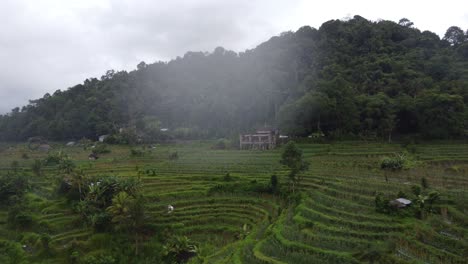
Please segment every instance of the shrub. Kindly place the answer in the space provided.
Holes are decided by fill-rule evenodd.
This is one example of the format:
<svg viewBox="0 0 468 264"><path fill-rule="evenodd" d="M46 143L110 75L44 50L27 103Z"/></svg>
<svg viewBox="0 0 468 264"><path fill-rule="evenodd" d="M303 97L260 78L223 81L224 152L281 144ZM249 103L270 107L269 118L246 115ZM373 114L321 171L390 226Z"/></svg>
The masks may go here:
<svg viewBox="0 0 468 264"><path fill-rule="evenodd" d="M191 258L197 255L198 251L198 247L189 239L185 236L177 236L170 239L167 244L163 248L163 255L167 263L185 263Z"/></svg>
<svg viewBox="0 0 468 264"><path fill-rule="evenodd" d="M25 261L25 257L24 250L22 249L20 244L13 242L5 240L0 240L0 263L25 263L22 261Z"/></svg>
<svg viewBox="0 0 468 264"><path fill-rule="evenodd" d="M375 198L375 207L376 211L380 213L384 213L388 214L392 212L393 210L393 209L389 204L390 200L389 199L384 197L383 194L379 193L378 193Z"/></svg>
<svg viewBox="0 0 468 264"><path fill-rule="evenodd" d="M101 254L87 256L83 258L82 263L87 264L112 264L117 263L116 259L113 256L102 253L99 253Z"/></svg>
<svg viewBox="0 0 468 264"><path fill-rule="evenodd" d="M169 159L171 160L175 160L178 159L178 153L177 151L173 151L175 152L171 152L169 155Z"/></svg>
<svg viewBox="0 0 468 264"><path fill-rule="evenodd" d="M15 160L16 161L12 161L10 165L10 166L14 173L17 173L19 168L19 162Z"/></svg>
<svg viewBox="0 0 468 264"><path fill-rule="evenodd" d="M46 220L42 220L38 223L38 227L41 232L43 232L48 233L52 231L52 226L50 222Z"/></svg>
<svg viewBox="0 0 468 264"><path fill-rule="evenodd" d="M110 153L111 151L106 144L99 144L91 151L95 154L101 154Z"/></svg>
<svg viewBox="0 0 468 264"><path fill-rule="evenodd" d="M381 167L382 169L399 170L403 169L405 166L406 161L407 159L405 155L401 154L396 154L392 157L386 157L382 159L381 163Z"/></svg>
<svg viewBox="0 0 468 264"><path fill-rule="evenodd" d="M421 185L423 189L427 189L429 186L429 184L426 178L424 177L422 177L421 180Z"/></svg>
<svg viewBox="0 0 468 264"><path fill-rule="evenodd" d="M55 165L59 164L62 158L58 153L52 153L54 154L50 154L44 159L44 163L46 166Z"/></svg>
<svg viewBox="0 0 468 264"><path fill-rule="evenodd" d="M257 181L254 181L250 182L233 182L221 184L217 184L212 187L208 190L208 195L212 195L216 193L240 193L244 194L263 193L269 193L271 190L270 186L266 184L255 182Z"/></svg>
<svg viewBox="0 0 468 264"><path fill-rule="evenodd" d="M271 191L273 193L277 192L278 188L278 178L275 174L273 175L272 175L270 179Z"/></svg>
<svg viewBox="0 0 468 264"><path fill-rule="evenodd" d="M223 178L224 181L231 181L232 180L232 176L231 178L230 173L226 173Z"/></svg>
<svg viewBox="0 0 468 264"><path fill-rule="evenodd" d="M408 198L408 197L404 192L400 190L397 195L398 198Z"/></svg>
<svg viewBox="0 0 468 264"><path fill-rule="evenodd" d="M34 159L34 162L31 167L32 171L36 176L40 176L42 173L42 163L41 161L36 159L35 161Z"/></svg>
<svg viewBox="0 0 468 264"><path fill-rule="evenodd" d="M26 232L26 233L21 234L21 244L25 244L29 246L34 247L37 245L40 240L40 236L41 237L39 234L35 233Z"/></svg>
<svg viewBox="0 0 468 264"><path fill-rule="evenodd" d="M415 154L417 150L416 145L412 144L411 144L407 146L406 147L406 148L409 153Z"/></svg>
<svg viewBox="0 0 468 264"><path fill-rule="evenodd" d="M29 187L29 183L27 178L25 176L21 175L16 175L6 174L8 175L0 176L0 203L7 202L10 198L14 196L21 197Z"/></svg>
<svg viewBox="0 0 468 264"><path fill-rule="evenodd" d="M412 193L416 196L420 195L421 193L421 187L417 185L412 185L414 186L411 186Z"/></svg>
<svg viewBox="0 0 468 264"><path fill-rule="evenodd" d="M230 145L229 141L225 139L221 139L217 140L215 144L212 147L212 149L224 150L225 149Z"/></svg>
<svg viewBox="0 0 468 264"><path fill-rule="evenodd" d="M141 150L133 149L130 150L130 155L133 157L140 157L144 156L145 153Z"/></svg>
<svg viewBox="0 0 468 264"><path fill-rule="evenodd" d="M114 134L110 135L104 139L104 143L109 144L120 144L124 145L136 143L138 140L138 139L135 133L130 131L125 131L125 132L117 134Z"/></svg>
<svg viewBox="0 0 468 264"><path fill-rule="evenodd" d="M25 209L20 206L15 206L11 208L10 209L8 213L8 222L11 227L23 229L27 229L33 226L34 222L33 218L30 214L23 211Z"/></svg>

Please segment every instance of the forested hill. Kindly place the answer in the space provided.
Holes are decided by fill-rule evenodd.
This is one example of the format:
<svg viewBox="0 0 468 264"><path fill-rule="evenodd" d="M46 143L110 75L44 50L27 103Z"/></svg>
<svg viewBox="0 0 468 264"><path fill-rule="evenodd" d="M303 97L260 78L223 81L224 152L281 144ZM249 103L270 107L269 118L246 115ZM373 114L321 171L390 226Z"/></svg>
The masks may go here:
<svg viewBox="0 0 468 264"><path fill-rule="evenodd" d="M224 137L265 124L279 127L285 134L303 136L320 131L331 138L352 137L376 137L386 138L392 135L415 135L428 138L453 138L466 136L468 127L468 34L457 27L450 27L443 39L428 31L420 32L409 20L373 22L356 16L348 21L334 20L324 23L318 30L307 26L274 37L254 49L238 53L218 47L211 53L191 52L168 62L140 63L135 71L108 72L99 79L89 79L65 91L56 91L0 117L0 140L23 140L33 136L42 136L55 140L90 138L115 132L122 127L131 127L151 138L157 138L160 127L167 127L177 136L189 138Z"/></svg>

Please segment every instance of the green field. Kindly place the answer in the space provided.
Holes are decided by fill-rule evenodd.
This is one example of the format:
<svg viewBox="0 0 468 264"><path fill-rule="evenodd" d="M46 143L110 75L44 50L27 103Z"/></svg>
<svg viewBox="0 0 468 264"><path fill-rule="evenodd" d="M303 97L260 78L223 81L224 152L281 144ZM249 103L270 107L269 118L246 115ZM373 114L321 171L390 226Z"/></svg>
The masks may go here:
<svg viewBox="0 0 468 264"><path fill-rule="evenodd" d="M376 263L466 263L468 256L468 144L461 142L443 142L419 144L404 148L398 144L355 142L343 142L328 144L298 144L311 166L304 174L296 192L302 194L298 204L283 196L259 192L239 192L236 186L269 184L271 175L278 175L281 186L288 186L287 168L280 165L281 148L271 151L214 150L211 142L194 141L145 149L143 157L131 157L129 146L110 146L111 153L102 155L96 162L88 160L89 151L81 147L67 147L59 143L53 144L51 152L64 151L86 175L129 177L140 177L146 202L146 220L158 231L145 237L145 242L149 247L153 236L168 232L187 236L199 246L199 254L190 262L197 263L368 263L372 258L373 248L385 243L392 244L387 250L374 252ZM12 161L19 161L19 171L30 178L31 187L24 197L33 216L35 225L27 230L12 229L7 226L8 208L0 208L0 233L2 238L18 242L24 249L28 262L53 263L70 263L70 247L74 248L83 256L108 249L107 234L97 233L85 225L63 197L56 194L58 169L54 166L45 166L41 177L32 175L31 166L35 159L44 159L49 154L28 149L27 145L1 143L0 148L0 168L2 174L12 170ZM441 195L440 201L420 219L410 214L391 215L375 212L375 198L378 193L395 198L400 191L411 195L411 186L420 184L423 177L429 187L423 192L438 191ZM409 150L414 163L412 168L399 171L385 171L380 168L381 158ZM55 254L49 256L40 254L35 245L37 235L49 233ZM178 159L168 159L173 151L178 153ZM174 205L173 213L167 212L167 205ZM230 177L229 182L224 178L228 172ZM124 264L132 261L119 260Z"/></svg>

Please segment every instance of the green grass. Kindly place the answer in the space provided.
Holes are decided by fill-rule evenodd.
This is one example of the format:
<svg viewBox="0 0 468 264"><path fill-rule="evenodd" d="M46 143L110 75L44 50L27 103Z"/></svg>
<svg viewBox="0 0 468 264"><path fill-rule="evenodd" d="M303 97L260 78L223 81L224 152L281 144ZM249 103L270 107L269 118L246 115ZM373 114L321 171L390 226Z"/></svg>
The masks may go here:
<svg viewBox="0 0 468 264"><path fill-rule="evenodd" d="M463 263L468 256L467 242L468 234L468 193L468 144L457 142L439 142L414 145L411 155L419 164L410 170L387 172L380 170L379 164L383 157L406 151L400 144L351 141L326 144L299 144L311 166L302 176L302 180L298 188L305 196L298 205L289 204L286 200L269 194L251 193L209 193L210 188L226 182L222 179L228 171L233 182L247 184L253 181L267 185L272 174L276 174L283 186L287 185L287 170L279 164L281 150L263 151L211 150L212 142L194 141L184 144L159 146L141 157L131 157L129 146L111 146L111 153L102 155L98 161L89 161L86 156L91 152L80 147L65 148L61 143L53 143L54 151L62 150L73 158L86 175L97 176L139 177L143 185L142 191L146 198L147 221L158 228L157 234L169 232L188 236L203 248L206 263L363 263L357 256L363 245L390 241L393 247L382 258L391 263ZM64 262L72 244L80 241L80 255L101 249L92 242L94 231L83 223L70 205L55 193L57 168L53 166L44 167L42 177L33 176L29 168L34 160L45 158L47 154L29 150L25 144L7 144L0 153L0 173L8 171L13 160L19 161L21 172L30 175L32 186L27 196L28 208L38 223L25 232L41 234L45 232L51 236L51 244L57 254L39 257L35 252L28 253L31 261ZM420 184L422 177L426 178L430 189L439 191L443 198L436 212L421 220L411 216L384 215L376 212L374 206L375 194L380 193L395 198L399 190L410 195L412 185ZM0 211L0 235L20 242L22 230L13 230L7 226L8 211L4 206ZM169 153L177 150L179 158L175 160L168 159ZM248 228L247 236L241 236L244 223ZM170 215L166 209L170 203L175 209ZM23 153L27 153L30 159L21 159ZM441 208L446 208L447 215L440 214Z"/></svg>

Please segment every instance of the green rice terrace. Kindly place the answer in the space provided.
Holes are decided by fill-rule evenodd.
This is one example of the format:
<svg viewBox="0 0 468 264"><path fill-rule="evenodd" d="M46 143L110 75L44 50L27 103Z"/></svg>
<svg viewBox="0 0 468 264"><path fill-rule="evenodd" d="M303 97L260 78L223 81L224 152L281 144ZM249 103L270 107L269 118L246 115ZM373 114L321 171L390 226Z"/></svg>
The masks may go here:
<svg viewBox="0 0 468 264"><path fill-rule="evenodd" d="M295 185L291 185L290 169L280 162L285 146L269 151L214 149L212 141L191 141L177 144L146 146L97 145L103 150L97 160L90 160L91 145L66 146L62 143L52 143L49 151L32 150L28 144L1 143L0 148L1 202L0 213L0 263L273 263L468 263L468 144L463 142L438 142L406 145L356 141L325 144L301 143L296 144L309 166L296 174ZM112 196L111 207L103 211L115 215L111 222L116 228L100 224L100 214L86 207L85 201L100 202L98 184L116 187L116 182L133 180L143 200L141 226L137 220L128 223L115 212L120 210L122 217L127 209L117 208L117 200L127 198ZM393 199L406 198L412 202L409 206L391 206ZM389 168L384 164L389 160L401 159L401 168ZM25 189L21 194L4 191L12 186ZM187 249L175 251L176 245L184 244ZM129 196L133 191L123 185Z"/></svg>

